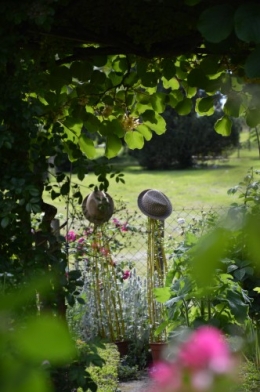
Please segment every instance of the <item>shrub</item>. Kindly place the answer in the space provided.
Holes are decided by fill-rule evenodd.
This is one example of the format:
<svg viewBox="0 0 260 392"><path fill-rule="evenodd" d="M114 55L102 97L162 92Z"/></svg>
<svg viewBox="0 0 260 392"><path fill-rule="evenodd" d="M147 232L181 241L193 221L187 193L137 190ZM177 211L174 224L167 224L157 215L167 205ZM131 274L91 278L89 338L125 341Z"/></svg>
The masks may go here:
<svg viewBox="0 0 260 392"><path fill-rule="evenodd" d="M186 168L191 166L195 163L194 156L197 156L198 159L203 159L208 156L216 157L224 153L227 154L238 146L239 138L239 134L241 127L238 121L233 123L231 135L227 137L223 137L214 130L214 124L217 119L221 117L221 112L215 112L213 116L198 117L195 113L185 116L180 116L171 108L167 108L163 115L166 121L166 132L162 135L153 135L152 140L146 141L142 150L135 150L129 151L129 154L135 157L141 166L149 170L164 169L170 169L174 167Z"/></svg>

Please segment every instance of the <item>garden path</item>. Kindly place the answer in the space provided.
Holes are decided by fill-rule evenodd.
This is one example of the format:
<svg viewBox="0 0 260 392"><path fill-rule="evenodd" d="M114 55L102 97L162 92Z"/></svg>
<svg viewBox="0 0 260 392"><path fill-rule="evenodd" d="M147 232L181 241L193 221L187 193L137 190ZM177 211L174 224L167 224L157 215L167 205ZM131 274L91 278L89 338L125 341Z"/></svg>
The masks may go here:
<svg viewBox="0 0 260 392"><path fill-rule="evenodd" d="M149 390L149 385L151 385L151 380L148 375L147 372L144 372L140 377L138 380L133 380L124 382L120 382L118 386L117 392L148 392Z"/></svg>

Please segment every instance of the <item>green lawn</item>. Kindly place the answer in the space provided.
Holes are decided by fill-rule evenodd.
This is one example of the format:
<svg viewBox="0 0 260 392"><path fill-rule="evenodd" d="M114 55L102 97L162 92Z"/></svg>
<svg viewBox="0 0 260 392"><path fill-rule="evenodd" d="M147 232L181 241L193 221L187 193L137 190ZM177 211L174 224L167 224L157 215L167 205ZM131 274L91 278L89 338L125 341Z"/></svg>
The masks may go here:
<svg viewBox="0 0 260 392"><path fill-rule="evenodd" d="M137 166L122 167L121 170L124 174L125 184L117 183L114 178L110 179L109 193L115 200L122 199L127 205L130 211L137 210L137 198L140 192L146 189L152 188L157 189L165 193L172 202L173 208L177 209L182 208L196 208L213 206L216 207L230 204L237 199L237 196L230 196L226 193L229 188L238 184L246 174L250 166L260 170L260 161L258 157L258 150L255 148L250 151L244 149L240 151L240 158L236 152L225 162L215 161L202 168L196 168L185 170L159 171L145 171ZM76 176L72 176L72 182L81 184L81 189L84 196L90 193L89 185L93 183L97 184L95 174L91 173L86 175L84 181L80 183ZM58 208L60 213L65 213L64 201L57 199L53 202ZM46 202L50 201L49 195L46 194Z"/></svg>

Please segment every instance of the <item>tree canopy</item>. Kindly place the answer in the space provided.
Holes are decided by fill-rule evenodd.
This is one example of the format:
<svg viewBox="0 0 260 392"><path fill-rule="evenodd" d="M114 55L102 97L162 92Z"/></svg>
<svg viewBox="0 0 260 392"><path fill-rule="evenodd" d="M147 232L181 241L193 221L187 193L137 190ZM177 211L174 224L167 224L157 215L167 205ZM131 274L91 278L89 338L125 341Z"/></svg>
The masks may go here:
<svg viewBox="0 0 260 392"><path fill-rule="evenodd" d="M260 6L257 2L233 1L173 0L133 0L129 4L118 0L104 2L100 0L78 1L61 0L35 1L27 0L18 5L16 1L1 1L1 65L12 81L17 77L28 102L37 105L37 113L47 130L59 124L74 144L90 159L96 157L93 142L80 133L83 124L92 134L97 132L106 137L106 157L111 158L120 151L122 138L132 148L142 148L144 141L152 138L152 132L159 134L164 132L165 124L161 116L166 104L170 104L181 115L188 114L192 108L191 99L199 88L205 90L208 96L197 100L196 110L201 115L211 115L214 110L214 94L219 92L227 96L223 117L215 126L216 131L224 136L230 134L232 117L245 116L247 124L252 128L260 122L259 102L257 96L260 75L259 58ZM73 160L73 148L67 141L65 148ZM168 93L159 93L157 87L160 80Z"/></svg>

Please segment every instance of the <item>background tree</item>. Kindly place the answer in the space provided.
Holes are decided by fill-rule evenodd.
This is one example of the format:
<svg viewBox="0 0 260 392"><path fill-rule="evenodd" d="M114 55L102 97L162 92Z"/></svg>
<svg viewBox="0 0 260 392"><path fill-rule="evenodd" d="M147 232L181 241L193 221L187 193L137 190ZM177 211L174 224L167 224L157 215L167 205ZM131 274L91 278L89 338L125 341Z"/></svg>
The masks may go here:
<svg viewBox="0 0 260 392"><path fill-rule="evenodd" d="M184 168L191 167L195 164L197 160L207 160L207 156L214 157L221 156L224 152L227 156L234 148L238 146L239 140L239 133L242 128L239 122L234 122L232 126L232 132L228 137L224 137L216 133L214 129L214 123L224 114L220 111L216 111L212 116L198 117L195 111L186 116L179 116L174 109L168 107L163 115L166 122L166 132L162 135L154 135L151 140L145 142L144 147L140 150L129 150L129 154L137 159L140 165L148 170L161 169Z"/></svg>

